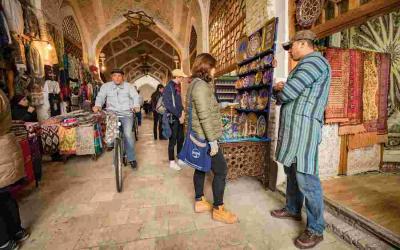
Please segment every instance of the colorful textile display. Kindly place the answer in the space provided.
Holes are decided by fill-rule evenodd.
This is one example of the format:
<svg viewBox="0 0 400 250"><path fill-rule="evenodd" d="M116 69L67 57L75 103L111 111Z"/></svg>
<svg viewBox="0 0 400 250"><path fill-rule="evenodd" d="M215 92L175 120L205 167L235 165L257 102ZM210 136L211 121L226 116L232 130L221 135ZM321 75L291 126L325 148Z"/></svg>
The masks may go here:
<svg viewBox="0 0 400 250"><path fill-rule="evenodd" d="M77 140L76 143L76 154L79 155L91 155L95 154L95 144L94 146L95 140L95 132L93 128L93 126L81 126L77 128L76 129Z"/></svg>
<svg viewBox="0 0 400 250"><path fill-rule="evenodd" d="M348 102L349 100L348 109L348 114L349 122L341 123L339 129L339 135L354 134L358 133L365 132L365 128L362 124L363 104L362 91L364 79L363 81L363 73L364 67L363 63L364 59L364 55L362 51L352 49L350 52L350 74L349 89Z"/></svg>
<svg viewBox="0 0 400 250"><path fill-rule="evenodd" d="M328 102L325 112L326 123L331 123L346 122L349 120L348 116L348 93L350 70L349 66L350 58L349 50L341 49L335 49L329 48L326 52L326 57L330 64L332 73L331 84L329 95Z"/></svg>
<svg viewBox="0 0 400 250"><path fill-rule="evenodd" d="M356 149L374 145L375 144L385 143L388 141L387 128L387 110L390 67L390 56L382 53L365 52L364 69L363 103L363 126L365 127L366 133L358 133L349 135L348 148L351 149Z"/></svg>
<svg viewBox="0 0 400 250"><path fill-rule="evenodd" d="M67 128L60 126L58 131L59 143L59 148L60 154L75 154L76 152L76 144L77 140L76 133L76 128Z"/></svg>
<svg viewBox="0 0 400 250"><path fill-rule="evenodd" d="M50 154L57 153L58 151L59 140L58 133L59 126L55 125L42 125L41 128L41 137L43 149L44 154Z"/></svg>

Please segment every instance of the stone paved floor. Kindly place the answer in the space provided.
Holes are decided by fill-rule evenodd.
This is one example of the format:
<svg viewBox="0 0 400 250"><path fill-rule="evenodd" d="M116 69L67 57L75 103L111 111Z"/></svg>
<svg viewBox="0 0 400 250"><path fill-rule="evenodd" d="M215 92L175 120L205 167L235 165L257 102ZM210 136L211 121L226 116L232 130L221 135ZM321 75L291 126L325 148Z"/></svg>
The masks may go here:
<svg viewBox="0 0 400 250"><path fill-rule="evenodd" d="M116 194L113 170L111 166L112 157L111 153L106 153L95 162L88 157L74 157L65 164L57 163L49 163L44 166L44 177L40 188L23 197L20 203L20 207L24 225L30 228L32 236L21 249L142 249L274 249L294 249L293 240L304 228L304 223L273 219L269 214L269 210L283 206L283 201L279 194L263 190L262 186L255 180L250 178L243 178L237 181L228 183L225 196L225 204L240 216L240 224L230 225L214 222L209 214L198 215L193 212L193 199L192 170L187 168L179 172L175 172L167 167L166 142L153 141L151 133L151 122L147 119L140 131L141 135L136 147L138 158L139 168L136 172L128 168L124 169L124 191ZM331 233L325 232L325 240L316 249L351 249L348 245ZM209 177L206 184L206 196L212 200Z"/></svg>

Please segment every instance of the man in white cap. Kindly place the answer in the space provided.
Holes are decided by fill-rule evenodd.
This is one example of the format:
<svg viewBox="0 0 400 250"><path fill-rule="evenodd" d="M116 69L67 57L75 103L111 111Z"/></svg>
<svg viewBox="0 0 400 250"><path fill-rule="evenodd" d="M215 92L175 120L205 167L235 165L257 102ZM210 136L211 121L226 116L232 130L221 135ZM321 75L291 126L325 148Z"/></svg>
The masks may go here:
<svg viewBox="0 0 400 250"><path fill-rule="evenodd" d="M168 151L168 155L170 163L170 168L177 170L182 170L179 166L175 161L175 156L181 151L184 140L184 133L183 129L184 117L184 111L182 103L181 92L181 84L187 76L183 71L179 69L172 70L173 79L169 81L163 93L163 101L166 109L169 116L169 122L171 129L172 133L169 139ZM177 151L175 155L175 153L175 145L177 145Z"/></svg>

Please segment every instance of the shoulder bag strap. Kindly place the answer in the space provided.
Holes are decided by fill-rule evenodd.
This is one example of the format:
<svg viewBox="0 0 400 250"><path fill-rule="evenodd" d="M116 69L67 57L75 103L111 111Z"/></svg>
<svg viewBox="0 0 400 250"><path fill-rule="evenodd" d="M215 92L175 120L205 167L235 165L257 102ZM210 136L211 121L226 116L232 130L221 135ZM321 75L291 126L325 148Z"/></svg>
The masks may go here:
<svg viewBox="0 0 400 250"><path fill-rule="evenodd" d="M175 101L174 92L174 88L173 90L172 85L170 85L172 95L172 99L174 108L176 108Z"/></svg>

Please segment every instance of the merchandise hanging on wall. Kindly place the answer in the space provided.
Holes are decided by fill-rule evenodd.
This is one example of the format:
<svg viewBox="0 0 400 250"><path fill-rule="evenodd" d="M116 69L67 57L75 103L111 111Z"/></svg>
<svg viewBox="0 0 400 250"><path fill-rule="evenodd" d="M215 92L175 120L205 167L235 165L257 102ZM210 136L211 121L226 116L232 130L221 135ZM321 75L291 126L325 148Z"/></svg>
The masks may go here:
<svg viewBox="0 0 400 250"><path fill-rule="evenodd" d="M306 28L312 26L318 19L321 13L321 8L322 10L324 0L298 0L296 6L296 19L298 23L301 27Z"/></svg>
<svg viewBox="0 0 400 250"><path fill-rule="evenodd" d="M243 59L237 65L238 78L234 84L236 88L237 94L234 102L224 110L222 115L223 131L223 135L220 141L222 147L229 166L228 179L233 179L245 175L258 177L268 186L274 190L273 174L269 174L274 168L270 163L269 149L271 140L268 135L269 116L270 98L272 94L273 68L273 64L276 46L278 18L274 18L267 22L265 26L251 34L248 39L242 38L236 49L237 59Z"/></svg>

